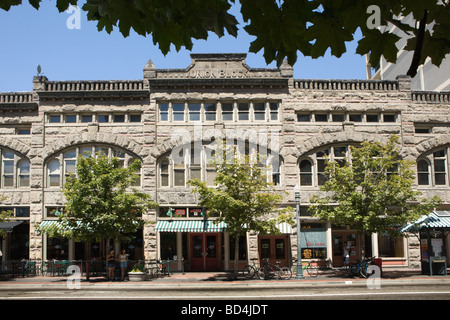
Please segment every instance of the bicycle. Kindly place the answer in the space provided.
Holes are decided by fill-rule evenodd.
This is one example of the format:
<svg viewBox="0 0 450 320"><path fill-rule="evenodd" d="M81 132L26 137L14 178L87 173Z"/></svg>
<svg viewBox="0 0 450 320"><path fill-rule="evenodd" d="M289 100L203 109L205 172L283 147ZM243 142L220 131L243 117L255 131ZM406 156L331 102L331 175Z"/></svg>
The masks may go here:
<svg viewBox="0 0 450 320"><path fill-rule="evenodd" d="M288 280L292 277L292 273L289 267L280 267L279 265L279 261L275 262L278 264L274 265L269 263L269 258L265 258L263 259L264 263L262 267L258 269L258 276L261 280L272 279L276 276L280 279L284 279Z"/></svg>
<svg viewBox="0 0 450 320"><path fill-rule="evenodd" d="M358 275L363 278L366 278L371 275L367 272L368 268L368 267L372 262L372 258L367 258L363 260L357 260L357 263L348 267L348 272L350 276L354 276Z"/></svg>
<svg viewBox="0 0 450 320"><path fill-rule="evenodd" d="M309 276L313 277L317 277L319 272L319 268L318 267L311 264L313 261L309 260L307 264L303 265L302 263L302 270L307 272ZM297 272L297 263L296 265L297 259L293 259L292 274L294 274L294 276Z"/></svg>
<svg viewBox="0 0 450 320"><path fill-rule="evenodd" d="M245 266L240 272L241 272L246 279L252 279L258 273L258 269L257 265L254 261L259 259L252 259L250 260L254 263Z"/></svg>

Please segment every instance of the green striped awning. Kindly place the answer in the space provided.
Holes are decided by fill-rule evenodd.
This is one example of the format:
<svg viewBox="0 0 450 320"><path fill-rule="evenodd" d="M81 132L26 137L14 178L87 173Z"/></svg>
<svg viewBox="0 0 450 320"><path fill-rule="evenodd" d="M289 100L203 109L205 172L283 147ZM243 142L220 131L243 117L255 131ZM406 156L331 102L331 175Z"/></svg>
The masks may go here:
<svg viewBox="0 0 450 320"><path fill-rule="evenodd" d="M222 232L226 229L226 225L224 222L220 222L217 224L210 220L159 220L156 225L156 231L159 232Z"/></svg>
<svg viewBox="0 0 450 320"><path fill-rule="evenodd" d="M41 222L39 226L40 228L45 227L58 229L62 231L65 231L73 229L71 228L66 226L61 222L57 220L45 220ZM82 222L78 221L78 225L82 224L80 223Z"/></svg>

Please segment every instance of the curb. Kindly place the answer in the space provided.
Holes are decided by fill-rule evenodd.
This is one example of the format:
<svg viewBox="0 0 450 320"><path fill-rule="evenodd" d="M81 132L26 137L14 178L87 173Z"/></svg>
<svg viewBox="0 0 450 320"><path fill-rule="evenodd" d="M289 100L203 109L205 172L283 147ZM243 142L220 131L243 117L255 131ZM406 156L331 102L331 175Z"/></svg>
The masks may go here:
<svg viewBox="0 0 450 320"><path fill-rule="evenodd" d="M169 280L158 282L145 281L139 282L124 282L96 283L80 281L80 288L76 289L69 288L67 285L73 283L68 279L57 279L58 283L52 282L37 282L7 283L0 283L0 291L7 291L46 290L149 290L154 291L181 290L186 291L193 290L253 290L270 288L271 289L293 289L341 287L367 287L370 283L373 287L375 279L364 279L308 280L296 280L275 281L271 280L267 281L260 280L232 281L221 282L196 280L192 281L179 281L169 282ZM450 286L450 277L438 279L434 278L394 279L385 279L381 278L379 283L380 287L387 286L437 285Z"/></svg>

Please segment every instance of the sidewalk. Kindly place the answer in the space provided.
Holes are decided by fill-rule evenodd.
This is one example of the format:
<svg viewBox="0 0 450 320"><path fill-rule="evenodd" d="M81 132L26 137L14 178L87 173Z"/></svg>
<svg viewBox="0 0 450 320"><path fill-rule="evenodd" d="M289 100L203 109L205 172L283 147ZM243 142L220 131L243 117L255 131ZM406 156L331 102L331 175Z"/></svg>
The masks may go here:
<svg viewBox="0 0 450 320"><path fill-rule="evenodd" d="M241 276L236 280L232 280L229 273L221 272L199 272L175 273L171 275L137 282L129 281L107 281L104 277L91 278L88 282L84 276L80 280L81 289L95 289L118 290L122 289L161 290L171 289L176 290L190 289L205 290L209 288L220 289L241 289L263 287L279 288L314 287L361 286L367 286L367 279L356 277L348 277L336 270L327 270L320 273L318 277L313 278L305 274L303 279L296 279L294 274L290 280L273 279L269 280L261 280L256 277L250 280L245 279ZM410 285L429 284L450 285L450 276L436 275L437 276L422 275L420 270L400 269L383 270L381 285ZM35 276L24 278L20 277L0 280L0 291L11 290L24 290L36 288L43 289L61 290L68 289L67 285L71 279L70 277L58 277Z"/></svg>

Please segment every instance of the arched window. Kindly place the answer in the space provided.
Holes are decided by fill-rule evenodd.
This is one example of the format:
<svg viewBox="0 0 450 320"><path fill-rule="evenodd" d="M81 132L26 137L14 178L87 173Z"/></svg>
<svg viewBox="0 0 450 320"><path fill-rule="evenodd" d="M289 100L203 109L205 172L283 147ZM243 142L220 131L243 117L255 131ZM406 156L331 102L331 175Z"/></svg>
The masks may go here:
<svg viewBox="0 0 450 320"><path fill-rule="evenodd" d="M1 179L0 184L2 188L12 188L29 187L30 183L30 163L28 159L22 157L14 152L4 149L0 149L0 153Z"/></svg>
<svg viewBox="0 0 450 320"><path fill-rule="evenodd" d="M48 186L51 187L57 186L58 188L60 185L60 181L61 173L59 160L53 160L49 162L48 167L48 175L49 177L48 182Z"/></svg>
<svg viewBox="0 0 450 320"><path fill-rule="evenodd" d="M190 179L197 179L205 182L210 186L214 185L214 180L217 174L215 165L212 161L215 157L215 147L208 143L199 145L194 144L178 148L160 158L158 162L160 187L186 187L186 182ZM277 154L272 155L270 150L266 150L265 161L260 165L268 169L265 173L267 177L267 181L272 183L277 186L281 185L283 161L282 157ZM252 152L257 150L257 146L246 143L234 144L237 147L236 156L241 158L244 154L252 157Z"/></svg>
<svg viewBox="0 0 450 320"><path fill-rule="evenodd" d="M313 178L312 180L313 175L312 168L312 164L310 160L302 160L300 163L300 185L307 186L312 186L313 182Z"/></svg>
<svg viewBox="0 0 450 320"><path fill-rule="evenodd" d="M22 160L18 162L18 186L21 187L28 187L30 184L30 162L27 160Z"/></svg>
<svg viewBox="0 0 450 320"><path fill-rule="evenodd" d="M52 156L47 163L47 187L61 187L67 180L70 175L76 174L76 167L77 159L80 155L86 157L90 157L96 154L103 155L109 157L114 157L118 158L120 167L124 167L127 166L137 159L136 156L124 150L104 145L82 145L59 153ZM139 177L132 186L140 186L141 182L141 173L137 172Z"/></svg>
<svg viewBox="0 0 450 320"><path fill-rule="evenodd" d="M419 160L417 163L418 183L418 185L428 185L430 184L429 173L429 165L428 161L424 160Z"/></svg>
<svg viewBox="0 0 450 320"><path fill-rule="evenodd" d="M343 166L347 163L351 163L351 150L349 145L335 145L316 150L307 155L307 159L300 159L299 167L300 175L300 185L307 186L323 186L327 180L327 177L325 172L327 161L335 161L339 166Z"/></svg>
<svg viewBox="0 0 450 320"><path fill-rule="evenodd" d="M417 173L418 185L444 186L448 185L448 171L449 161L448 157L449 153L449 145L447 147L431 151L421 155L417 161Z"/></svg>

